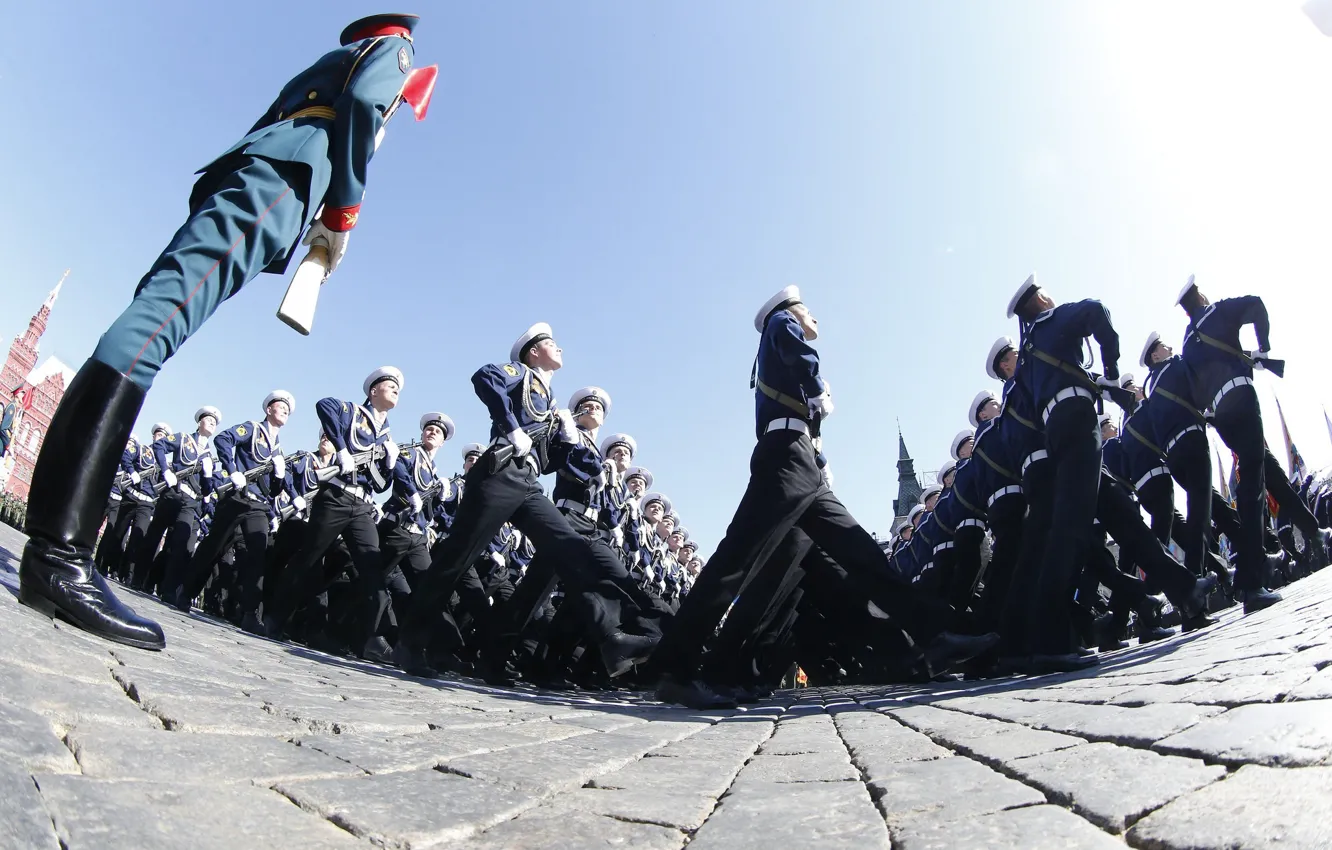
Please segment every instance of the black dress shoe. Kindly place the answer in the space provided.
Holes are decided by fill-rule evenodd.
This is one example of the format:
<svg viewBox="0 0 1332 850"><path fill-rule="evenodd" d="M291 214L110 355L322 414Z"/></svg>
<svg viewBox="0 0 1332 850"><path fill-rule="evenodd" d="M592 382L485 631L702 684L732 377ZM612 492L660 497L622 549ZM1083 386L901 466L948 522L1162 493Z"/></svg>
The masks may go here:
<svg viewBox="0 0 1332 850"><path fill-rule="evenodd" d="M187 596L184 588L180 587L168 593L166 597L163 601L170 605L182 613L189 614L192 608L192 599Z"/></svg>
<svg viewBox="0 0 1332 850"><path fill-rule="evenodd" d="M166 645L160 625L138 615L118 600L93 563L94 548L114 476L145 392L113 367L89 359L71 381L50 423L32 477L25 527L29 537L19 565L19 602L104 638L135 647L160 650Z"/></svg>
<svg viewBox="0 0 1332 850"><path fill-rule="evenodd" d="M1254 590L1248 590L1241 592L1245 615L1249 614L1268 608L1283 599L1280 593L1262 588Z"/></svg>
<svg viewBox="0 0 1332 850"><path fill-rule="evenodd" d="M936 675L987 651L994 647L1000 639L998 634L992 632L980 636L964 635L945 631L938 634L925 650L924 655L932 675Z"/></svg>
<svg viewBox="0 0 1332 850"><path fill-rule="evenodd" d="M249 612L242 617L240 625L241 630L249 634L264 638L268 638L268 632L262 620L254 612Z"/></svg>
<svg viewBox="0 0 1332 850"><path fill-rule="evenodd" d="M658 643L657 639L643 636L631 635L616 631L600 643L600 653L607 672L612 679L629 672L634 665L646 662Z"/></svg>
<svg viewBox="0 0 1332 850"><path fill-rule="evenodd" d="M1039 654L1030 657L1028 663L1029 672L1034 675L1068 672L1073 672L1088 669L1099 665L1099 659L1096 655L1085 656L1074 653L1049 655Z"/></svg>
<svg viewBox="0 0 1332 850"><path fill-rule="evenodd" d="M306 640L306 646L313 650L338 657L347 657L352 654L349 645L345 642L340 640L321 630L310 634ZM264 621L267 630L272 622L266 617ZM267 632L268 636L278 639L272 632Z"/></svg>
<svg viewBox="0 0 1332 850"><path fill-rule="evenodd" d="M714 691L702 682L696 681L681 682L670 676L663 676L659 682L655 694L656 699L662 702L678 704L697 710L724 709L732 709L738 707L735 701Z"/></svg>
<svg viewBox="0 0 1332 850"><path fill-rule="evenodd" d="M437 670L430 665L425 652L411 647L404 641L399 640L392 653L391 663L397 666L405 673L423 678L437 678L439 674Z"/></svg>
<svg viewBox="0 0 1332 850"><path fill-rule="evenodd" d="M1180 611L1181 621L1187 621L1206 613L1208 598L1217 585L1217 577L1211 574L1197 578L1187 593L1176 606Z"/></svg>
<svg viewBox="0 0 1332 850"><path fill-rule="evenodd" d="M393 647L381 636L376 635L367 640L360 654L361 659L372 662L392 666L394 662Z"/></svg>
<svg viewBox="0 0 1332 850"><path fill-rule="evenodd" d="M1098 648L1102 653L1120 650L1128 648L1131 644L1125 640L1108 639L1100 644Z"/></svg>
<svg viewBox="0 0 1332 850"><path fill-rule="evenodd" d="M1219 620L1209 616L1204 612L1194 617L1184 620L1181 625L1182 633L1188 633L1219 624Z"/></svg>
<svg viewBox="0 0 1332 850"><path fill-rule="evenodd" d="M312 636L306 645L322 651L345 656L349 653L344 644L339 641L335 641L323 631ZM264 635L275 640L283 640L285 636L285 619L271 614L266 614L263 618ZM342 651L336 653L322 646L316 647L313 641L322 638L325 644L331 644Z"/></svg>

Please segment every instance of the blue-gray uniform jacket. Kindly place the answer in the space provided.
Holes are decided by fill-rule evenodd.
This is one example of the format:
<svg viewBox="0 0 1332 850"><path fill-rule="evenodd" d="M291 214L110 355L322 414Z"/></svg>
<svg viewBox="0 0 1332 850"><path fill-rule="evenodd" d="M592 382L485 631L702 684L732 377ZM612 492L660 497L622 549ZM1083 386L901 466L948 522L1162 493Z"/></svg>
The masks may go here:
<svg viewBox="0 0 1332 850"><path fill-rule="evenodd" d="M202 481L211 478L213 461L211 440L196 433L177 432L156 440L151 447L159 469L168 470L177 475L181 494L196 500L207 494L202 491ZM192 464L199 464L192 472L186 474L182 471Z"/></svg>
<svg viewBox="0 0 1332 850"><path fill-rule="evenodd" d="M450 478L447 486L441 492L441 497L435 506L433 521L436 532L445 536L451 529L464 494L465 480L462 474L458 473Z"/></svg>
<svg viewBox="0 0 1332 850"><path fill-rule="evenodd" d="M390 439L390 426L386 417L382 424L377 424L373 412L365 406L352 403L335 398L329 397L316 402L316 410L324 433L338 451L346 450L354 454L367 451L383 444ZM332 480L346 486L360 486L369 489L373 485L362 467L350 475L340 474ZM393 465L397 460L386 456L380 461L385 480L391 482Z"/></svg>
<svg viewBox="0 0 1332 850"><path fill-rule="evenodd" d="M1178 354L1151 366L1144 388L1150 401L1150 413L1146 420L1150 430L1139 429L1142 435L1152 441L1165 454L1174 440L1186 431L1205 429L1205 421L1194 401L1196 380L1189 364Z"/></svg>
<svg viewBox="0 0 1332 850"><path fill-rule="evenodd" d="M518 362L485 365L471 377L475 393L486 407L492 421L491 438L496 439L521 428L530 435L543 426L549 424L557 404L552 398L551 389L537 372ZM550 440L534 440L533 453L543 475L556 469L549 456Z"/></svg>
<svg viewBox="0 0 1332 850"><path fill-rule="evenodd" d="M320 485L317 476L317 472L321 465L314 453L300 453L292 458L289 466L287 478L283 479L287 501L293 500L297 497L311 498L318 490Z"/></svg>
<svg viewBox="0 0 1332 850"><path fill-rule="evenodd" d="M1118 439L1116 452L1118 459L1115 465L1111 465L1107 457L1107 466L1112 473L1136 489L1146 484L1152 477L1170 473L1165 465L1164 450L1156 440L1154 428L1158 407L1171 405L1163 400L1147 398L1140 402L1131 415L1126 418L1123 431Z"/></svg>
<svg viewBox="0 0 1332 850"><path fill-rule="evenodd" d="M790 417L810 421L809 400L824 393L826 387L819 373L819 355L806 340L804 332L790 310L779 310L769 318L762 334L756 362L755 385L756 435L762 437L767 426L773 420Z"/></svg>
<svg viewBox="0 0 1332 850"><path fill-rule="evenodd" d="M395 465L392 475L392 494L384 506L385 517L394 519L400 526L417 529L415 533L424 534L434 520L438 504L451 488L449 480L440 478L434 466L432 458L426 449L419 445L413 447ZM422 508L418 511L413 511L410 500L413 495L422 495ZM429 496L425 495L436 482L440 483Z"/></svg>
<svg viewBox="0 0 1332 850"><path fill-rule="evenodd" d="M1219 300L1192 316L1185 335L1182 356L1192 376L1194 406L1200 410L1213 409L1218 396L1233 379L1251 380L1253 372L1251 362L1240 347L1240 329L1247 324L1253 324L1260 351L1270 347L1268 314L1262 299L1255 295Z"/></svg>
<svg viewBox="0 0 1332 850"><path fill-rule="evenodd" d="M138 472L141 477L140 483L136 485L132 483L121 491L123 496L139 502L149 503L155 500L155 490L153 482L145 477L158 467L153 444L143 444L131 438L122 456L120 468L125 473Z"/></svg>
<svg viewBox="0 0 1332 850"><path fill-rule="evenodd" d="M234 472L246 473L267 462L276 455L282 455L278 432L265 422L247 421L213 435L213 444L217 459L218 477L225 477ZM274 476L271 469L248 484L243 494L238 492L237 496L265 509L271 517L275 512L274 500L286 487L284 478Z"/></svg>
<svg viewBox="0 0 1332 850"><path fill-rule="evenodd" d="M1119 340L1106 309L1098 300L1088 299L1083 301L1064 304L1042 313L1029 323L1022 323L1019 363L1013 380L1029 394L1040 417L1037 421L1043 424L1057 397L1071 397L1063 391L1077 388L1090 393L1094 398L1097 394L1094 381L1082 364L1084 339L1092 335L1099 344L1106 377L1118 378Z"/></svg>
<svg viewBox="0 0 1332 850"><path fill-rule="evenodd" d="M368 163L374 154L376 135L384 124L384 114L402 89L415 56L411 39L396 34L362 39L330 51L287 83L247 135L202 169L191 196L191 207L216 190L217 182L234 168L234 158L240 154L297 166L296 174L306 181L304 186L292 185L307 202L306 222L310 222L322 201L324 209L322 220L334 230L347 230L356 223L365 188ZM265 270L283 274L292 250Z"/></svg>

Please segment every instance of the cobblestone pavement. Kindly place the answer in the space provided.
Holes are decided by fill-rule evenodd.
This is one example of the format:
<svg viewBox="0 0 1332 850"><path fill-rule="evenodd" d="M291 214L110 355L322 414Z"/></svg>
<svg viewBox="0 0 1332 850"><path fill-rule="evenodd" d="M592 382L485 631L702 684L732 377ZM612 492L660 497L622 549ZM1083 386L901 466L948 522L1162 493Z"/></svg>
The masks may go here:
<svg viewBox="0 0 1332 850"><path fill-rule="evenodd" d="M185 616L127 591L131 604L164 623L169 649L157 654L103 643L19 606L11 591L0 595L0 848L327 848L360 847L554 848L887 847L911 848L1321 848L1332 846L1332 575L1332 568L1287 589L1284 603L1246 619L1233 610L1212 630L1110 655L1100 672L924 687L862 687L784 692L750 710L702 713L655 705L642 696L569 695L487 687L471 680L435 682L256 638L209 619ZM12 589L22 536L0 526L0 582Z"/></svg>

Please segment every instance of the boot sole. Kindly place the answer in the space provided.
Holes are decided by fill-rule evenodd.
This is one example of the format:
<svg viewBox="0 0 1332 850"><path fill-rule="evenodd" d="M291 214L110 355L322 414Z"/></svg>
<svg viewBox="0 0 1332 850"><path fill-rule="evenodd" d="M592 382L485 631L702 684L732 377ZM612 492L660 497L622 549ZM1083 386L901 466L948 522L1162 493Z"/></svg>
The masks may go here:
<svg viewBox="0 0 1332 850"><path fill-rule="evenodd" d="M161 642L136 640L125 636L106 632L86 624L63 609L51 600L21 584L19 594L19 602L53 619L63 620L88 633L110 641L137 648L159 651L165 649L165 639Z"/></svg>

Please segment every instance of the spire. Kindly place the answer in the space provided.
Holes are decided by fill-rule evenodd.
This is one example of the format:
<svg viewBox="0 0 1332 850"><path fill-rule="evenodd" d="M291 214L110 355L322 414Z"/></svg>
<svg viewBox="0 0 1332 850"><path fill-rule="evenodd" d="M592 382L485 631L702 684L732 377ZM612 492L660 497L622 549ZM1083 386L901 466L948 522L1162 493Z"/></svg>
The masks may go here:
<svg viewBox="0 0 1332 850"><path fill-rule="evenodd" d="M56 286L51 290L42 306L48 311L53 307L56 300L62 287L64 282L70 273L70 269L66 269Z"/></svg>
<svg viewBox="0 0 1332 850"><path fill-rule="evenodd" d="M921 495L922 489L914 470L914 463L908 452L899 424L899 459L897 466L899 473L899 487L898 496L893 503L895 518L903 518L910 509L918 502Z"/></svg>

